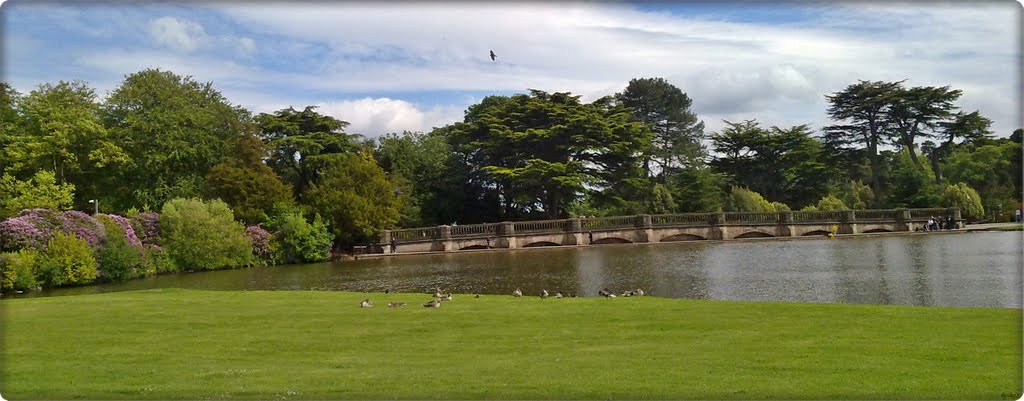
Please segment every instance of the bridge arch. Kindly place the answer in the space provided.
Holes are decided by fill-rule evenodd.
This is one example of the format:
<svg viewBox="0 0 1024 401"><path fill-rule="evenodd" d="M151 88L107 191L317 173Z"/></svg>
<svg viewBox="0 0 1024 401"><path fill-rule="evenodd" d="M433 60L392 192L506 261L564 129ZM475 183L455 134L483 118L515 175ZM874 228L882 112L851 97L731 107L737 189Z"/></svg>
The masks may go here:
<svg viewBox="0 0 1024 401"><path fill-rule="evenodd" d="M479 244L474 244L472 245L466 246L459 249L460 250L468 250L487 249L491 249L488 246Z"/></svg>
<svg viewBox="0 0 1024 401"><path fill-rule="evenodd" d="M815 231L810 231L803 234L801 235L804 236L825 236L831 233L829 232L831 231L821 230L813 230Z"/></svg>
<svg viewBox="0 0 1024 401"><path fill-rule="evenodd" d="M537 241L539 242L534 242L521 246L525 248L530 247L535 247L556 246L560 246L560 244L554 242L548 241Z"/></svg>
<svg viewBox="0 0 1024 401"><path fill-rule="evenodd" d="M774 235L766 233L759 231L749 231L734 237L735 239L756 238L761 238L774 237Z"/></svg>
<svg viewBox="0 0 1024 401"><path fill-rule="evenodd" d="M699 240L706 240L706 238L695 234L681 233L683 234L678 234L663 238L659 241L664 242L688 241Z"/></svg>
<svg viewBox="0 0 1024 401"><path fill-rule="evenodd" d="M864 233L878 233L891 232L893 231L888 229L882 228L875 228L873 229L872 229L864 231Z"/></svg>
<svg viewBox="0 0 1024 401"><path fill-rule="evenodd" d="M601 244L612 244L629 243L633 243L633 241L627 239L616 237L606 237L604 238L596 239L591 243L596 245Z"/></svg>

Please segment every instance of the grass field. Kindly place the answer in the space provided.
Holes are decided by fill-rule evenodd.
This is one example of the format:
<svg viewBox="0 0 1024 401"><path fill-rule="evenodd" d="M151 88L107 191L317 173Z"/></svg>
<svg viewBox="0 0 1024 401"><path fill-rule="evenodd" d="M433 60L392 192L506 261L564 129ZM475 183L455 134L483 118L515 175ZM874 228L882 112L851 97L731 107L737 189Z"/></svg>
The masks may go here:
<svg viewBox="0 0 1024 401"><path fill-rule="evenodd" d="M376 307L359 309L358 304L367 294L334 292L221 292L172 289L61 297L3 300L2 396L8 399L423 399L880 399L1017 399L1022 389L1021 310L673 300L653 297L549 299L462 295L434 310L419 306L431 298L425 294L369 294ZM405 308L386 308L391 300L409 302Z"/></svg>

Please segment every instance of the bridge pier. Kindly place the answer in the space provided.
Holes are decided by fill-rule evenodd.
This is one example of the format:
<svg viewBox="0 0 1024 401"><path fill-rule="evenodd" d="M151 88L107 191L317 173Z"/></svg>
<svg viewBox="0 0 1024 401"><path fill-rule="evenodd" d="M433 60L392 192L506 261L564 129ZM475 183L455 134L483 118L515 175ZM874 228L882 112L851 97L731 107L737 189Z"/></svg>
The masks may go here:
<svg viewBox="0 0 1024 401"><path fill-rule="evenodd" d="M645 243L650 242L654 235L651 216L645 214L636 216L634 223L636 227L636 234L635 238L637 243Z"/></svg>
<svg viewBox="0 0 1024 401"><path fill-rule="evenodd" d="M503 222L498 224L497 231L498 237L495 246L497 248L502 248L513 249L518 248L514 230L514 223L510 222Z"/></svg>

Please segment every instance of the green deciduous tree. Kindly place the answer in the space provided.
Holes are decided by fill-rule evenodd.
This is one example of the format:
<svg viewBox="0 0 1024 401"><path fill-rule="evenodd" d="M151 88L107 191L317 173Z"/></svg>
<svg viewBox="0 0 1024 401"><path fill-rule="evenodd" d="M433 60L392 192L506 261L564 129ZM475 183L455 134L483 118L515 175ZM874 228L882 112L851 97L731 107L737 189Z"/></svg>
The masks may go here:
<svg viewBox="0 0 1024 401"><path fill-rule="evenodd" d="M114 185L107 188L115 210L126 210L131 207L158 208L169 199L177 197L196 197L200 195L203 181L212 167L223 161L232 151L231 142L245 131L248 112L232 105L209 83L198 83L191 78L156 69L148 69L130 75L112 92L105 105L105 122L113 137L130 156L130 163L121 170Z"/></svg>
<svg viewBox="0 0 1024 401"><path fill-rule="evenodd" d="M824 197L819 200L816 206L816 210L827 211L848 210L849 208L842 200L834 196L829 195Z"/></svg>
<svg viewBox="0 0 1024 401"><path fill-rule="evenodd" d="M307 221L300 210L292 208L281 209L268 223L268 227L274 231L274 240L276 244L274 251L276 260L285 263L306 263L324 261L329 260L333 236L328 226L317 214L311 223Z"/></svg>
<svg viewBox="0 0 1024 401"><path fill-rule="evenodd" d="M27 181L20 181L9 175L5 174L0 178L0 219L9 217L24 209L41 208L60 210L67 210L72 208L75 188L73 184L58 184L55 175L52 171L39 171Z"/></svg>
<svg viewBox="0 0 1024 401"><path fill-rule="evenodd" d="M375 158L399 190L399 196L405 198L398 226L409 227L450 223L457 217L458 206L464 201L458 180L462 175L460 171L453 171L454 154L444 134L444 129L437 129L428 134L405 132L401 135L392 133L379 138L374 153Z"/></svg>
<svg viewBox="0 0 1024 401"><path fill-rule="evenodd" d="M376 240L379 236L380 230L395 228L401 206L395 193L395 188L369 153L365 152L332 161L328 167L321 172L319 180L311 187L304 198L314 211L325 217L332 226L337 244L348 247Z"/></svg>
<svg viewBox="0 0 1024 401"><path fill-rule="evenodd" d="M838 197L842 203L852 209L857 210L867 209L874 201L874 194L870 187L859 181L850 180L839 188Z"/></svg>
<svg viewBox="0 0 1024 401"><path fill-rule="evenodd" d="M928 164L919 165L913 162L908 150L904 149L900 153L891 153L891 168L883 175L889 191L886 201L890 207L899 207L922 208L938 207L940 202L940 195L934 181L934 175Z"/></svg>
<svg viewBox="0 0 1024 401"><path fill-rule="evenodd" d="M38 284L36 277L36 268L39 255L37 251L29 249L24 249L16 252L0 253L0 291L6 292L11 291L23 291L37 288Z"/></svg>
<svg viewBox="0 0 1024 401"><path fill-rule="evenodd" d="M203 192L207 198L223 200L230 206L238 219L250 225L266 222L276 205L289 205L294 204L292 185L284 183L272 169L262 162L261 157L266 148L259 139L248 135L236 138L235 155L224 162L213 167L205 178Z"/></svg>
<svg viewBox="0 0 1024 401"><path fill-rule="evenodd" d="M775 211L775 207L760 194L749 189L733 186L730 191L727 204L727 210L731 212L771 212Z"/></svg>
<svg viewBox="0 0 1024 401"><path fill-rule="evenodd" d="M961 182L956 184L946 186L942 196L942 207L955 207L960 208L962 217L969 221L977 221L982 219L985 214L982 199L976 191L965 183Z"/></svg>
<svg viewBox="0 0 1024 401"><path fill-rule="evenodd" d="M248 265L253 262L252 245L244 235L245 227L234 219L230 208L221 200L204 201L194 198L185 199L179 198L166 202L159 217L162 244L180 269L195 270L211 270L225 267L232 268Z"/></svg>

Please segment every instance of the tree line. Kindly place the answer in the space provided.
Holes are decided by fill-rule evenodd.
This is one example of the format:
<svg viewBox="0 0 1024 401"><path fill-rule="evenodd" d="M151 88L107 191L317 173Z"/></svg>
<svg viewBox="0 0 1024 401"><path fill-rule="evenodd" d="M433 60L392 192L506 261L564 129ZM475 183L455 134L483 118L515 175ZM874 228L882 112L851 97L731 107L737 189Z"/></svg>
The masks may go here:
<svg viewBox="0 0 1024 401"><path fill-rule="evenodd" d="M322 221L339 249L376 241L380 230L419 226L648 213L919 207L960 207L969 220L1006 219L1021 205L1021 129L998 139L990 129L992 122L977 111L966 112L955 104L963 92L949 87L912 87L903 82L859 81L826 96L831 125L816 131L808 124L780 128L758 120L728 121L719 132L706 132L686 93L662 78L632 79L622 91L587 103L571 93L537 91L509 96L489 96L467 109L463 120L424 132L389 133L373 138L346 131L350 123L318 112L314 105L257 114L233 104L212 86L166 70L148 69L131 74L102 99L85 81L45 83L25 95L0 82L0 220L26 209L94 210L129 216L162 209L172 199L220 199L245 226L280 224L283 211L310 221Z"/></svg>

